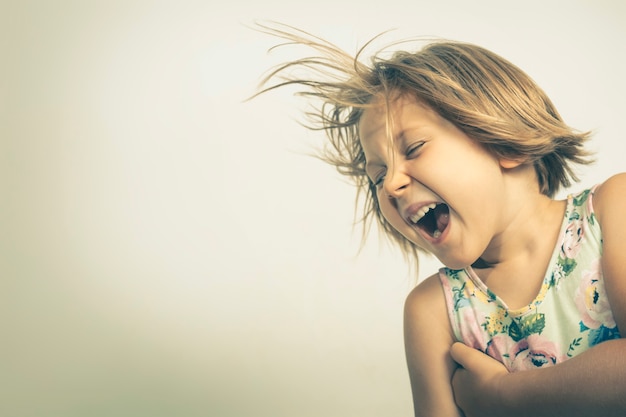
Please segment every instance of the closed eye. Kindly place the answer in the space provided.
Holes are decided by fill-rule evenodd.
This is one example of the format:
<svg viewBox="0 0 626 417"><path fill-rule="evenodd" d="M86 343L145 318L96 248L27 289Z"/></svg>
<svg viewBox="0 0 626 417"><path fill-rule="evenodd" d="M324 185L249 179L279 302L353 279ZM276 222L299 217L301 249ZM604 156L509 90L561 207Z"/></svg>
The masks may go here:
<svg viewBox="0 0 626 417"><path fill-rule="evenodd" d="M376 176L374 180L372 181L375 187L377 187L377 188L383 185L385 177L385 174L383 173L379 174L381 175Z"/></svg>
<svg viewBox="0 0 626 417"><path fill-rule="evenodd" d="M417 156L417 152L421 149L425 142L421 141L408 146L405 152L405 156L408 158L412 158L416 156Z"/></svg>

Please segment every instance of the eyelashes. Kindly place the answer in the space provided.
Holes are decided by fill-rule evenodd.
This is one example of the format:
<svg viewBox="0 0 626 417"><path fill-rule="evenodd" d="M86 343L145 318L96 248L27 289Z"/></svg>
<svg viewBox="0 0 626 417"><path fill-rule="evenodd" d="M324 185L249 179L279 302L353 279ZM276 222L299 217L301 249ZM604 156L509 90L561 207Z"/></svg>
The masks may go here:
<svg viewBox="0 0 626 417"><path fill-rule="evenodd" d="M407 147L406 152L405 150L405 155L407 158L411 158L415 157L417 153L421 148L424 144L426 142L420 141Z"/></svg>
<svg viewBox="0 0 626 417"><path fill-rule="evenodd" d="M376 188L380 188L384 182L385 176L384 174L377 177L376 178L373 182L373 183Z"/></svg>

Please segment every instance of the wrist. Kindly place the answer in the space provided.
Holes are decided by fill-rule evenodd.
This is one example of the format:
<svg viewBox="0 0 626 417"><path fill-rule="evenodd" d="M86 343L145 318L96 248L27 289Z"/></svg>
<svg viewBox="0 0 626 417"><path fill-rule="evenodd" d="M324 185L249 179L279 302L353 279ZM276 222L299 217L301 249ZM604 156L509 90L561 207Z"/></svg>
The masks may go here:
<svg viewBox="0 0 626 417"><path fill-rule="evenodd" d="M493 378L489 385L488 392L486 392L486 398L483 410L489 410L489 417L524 417L528 415L524 411L524 394L519 392L520 384L519 377L525 377L519 372L515 373L507 373L501 374Z"/></svg>
<svg viewBox="0 0 626 417"><path fill-rule="evenodd" d="M538 370L526 370L524 371L508 373L500 376L495 386L492 406L495 411L495 415L510 417L520 417L529 415L533 415L536 410L534 405L536 400L543 401L549 401L549 399L543 397L541 393L536 391Z"/></svg>
<svg viewBox="0 0 626 417"><path fill-rule="evenodd" d="M512 416L510 413L511 410L515 410L514 390L510 388L516 385L512 381L515 377L515 375L511 373L500 375L494 386L494 391L492 408L495 410L502 410L506 412L508 416Z"/></svg>

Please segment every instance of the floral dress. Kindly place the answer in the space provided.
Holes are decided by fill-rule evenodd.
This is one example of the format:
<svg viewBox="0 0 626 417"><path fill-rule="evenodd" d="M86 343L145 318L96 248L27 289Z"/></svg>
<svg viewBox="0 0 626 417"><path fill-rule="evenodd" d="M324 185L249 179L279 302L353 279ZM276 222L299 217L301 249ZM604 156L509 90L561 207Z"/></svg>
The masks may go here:
<svg viewBox="0 0 626 417"><path fill-rule="evenodd" d="M475 348L502 362L511 372L554 365L576 355L601 342L620 337L605 291L600 262L602 251L602 234L593 209L593 195L595 187L574 196L568 196L567 206L558 241L538 295L530 304L520 309L512 310L495 294L488 289L471 268L456 270L441 268L439 275L443 286L449 315L456 339Z"/></svg>

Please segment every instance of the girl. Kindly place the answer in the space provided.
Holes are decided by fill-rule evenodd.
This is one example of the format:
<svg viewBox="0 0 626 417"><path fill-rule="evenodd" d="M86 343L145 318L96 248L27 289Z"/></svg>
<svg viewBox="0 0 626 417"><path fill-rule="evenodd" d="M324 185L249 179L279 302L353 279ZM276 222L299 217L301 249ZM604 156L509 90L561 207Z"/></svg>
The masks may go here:
<svg viewBox="0 0 626 417"><path fill-rule="evenodd" d="M279 80L260 92L287 85L304 86L301 94L320 101L319 111L311 114L314 129L324 129L330 141L323 158L352 179L364 197L364 222L373 219L410 258L422 251L434 254L446 267L417 285L407 298L405 309L405 345L416 416L554 416L626 416L626 343L618 330L626 328L626 216L626 174L618 174L603 183L560 201L552 198L557 191L577 180L572 165L590 163L590 154L583 148L590 135L568 128L544 92L523 71L501 57L478 46L457 42L435 41L416 52L397 52L390 57L374 56L369 65L361 62L362 49L354 58L329 43L293 28L278 25L258 27L262 31L315 49L321 56L290 62L274 70L263 83ZM293 75L293 69L308 69L310 76Z"/></svg>

